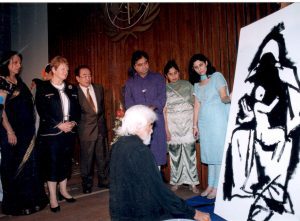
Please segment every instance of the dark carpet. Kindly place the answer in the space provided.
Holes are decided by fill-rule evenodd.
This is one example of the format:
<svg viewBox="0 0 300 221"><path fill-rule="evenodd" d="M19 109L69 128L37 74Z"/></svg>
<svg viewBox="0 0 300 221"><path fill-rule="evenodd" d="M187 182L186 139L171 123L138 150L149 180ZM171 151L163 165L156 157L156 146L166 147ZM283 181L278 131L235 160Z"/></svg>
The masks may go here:
<svg viewBox="0 0 300 221"><path fill-rule="evenodd" d="M213 212L214 210L214 205L215 201L214 199L212 200L205 198L207 197L196 196L191 198L186 200L186 201L188 204L188 205L192 206L197 209L203 212L205 212L209 213L211 217L211 221L226 221L226 220L222 218Z"/></svg>

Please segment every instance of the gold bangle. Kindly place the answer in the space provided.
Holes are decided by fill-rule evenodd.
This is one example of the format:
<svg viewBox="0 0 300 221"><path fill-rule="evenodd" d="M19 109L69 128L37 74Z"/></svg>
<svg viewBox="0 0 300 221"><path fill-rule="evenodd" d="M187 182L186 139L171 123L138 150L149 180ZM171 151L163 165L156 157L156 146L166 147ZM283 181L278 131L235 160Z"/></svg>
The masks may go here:
<svg viewBox="0 0 300 221"><path fill-rule="evenodd" d="M8 131L7 134L15 134L14 131Z"/></svg>

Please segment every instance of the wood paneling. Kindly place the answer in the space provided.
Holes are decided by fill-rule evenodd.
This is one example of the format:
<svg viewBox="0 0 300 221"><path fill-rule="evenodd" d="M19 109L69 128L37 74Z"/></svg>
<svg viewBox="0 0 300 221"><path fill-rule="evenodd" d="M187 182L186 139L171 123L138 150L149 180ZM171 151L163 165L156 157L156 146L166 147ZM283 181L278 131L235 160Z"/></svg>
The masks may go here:
<svg viewBox="0 0 300 221"><path fill-rule="evenodd" d="M3 53L9 50L10 50L11 44L11 29L10 25L11 21L10 14L10 5L12 4L0 4L0 57L2 58Z"/></svg>
<svg viewBox="0 0 300 221"><path fill-rule="evenodd" d="M65 4L52 3L48 5L49 39L49 54L51 58L59 54L65 56L70 62L70 73L69 80L75 84L74 69L81 64L86 64L90 66L94 75L94 82L103 84L105 91L105 100L107 124L109 131L109 140L113 139L112 128L114 124L115 112L122 97L121 95L122 87L127 79L127 71L130 66L130 59L132 52L138 49L147 51L150 57L150 68L161 73L167 60L175 58L181 70L183 80L188 78L188 63L191 56L195 53L201 53L206 54L217 70L223 73L229 84L231 90L233 83L240 28L279 9L279 5L275 3L161 3L159 16L155 20L151 28L144 32L136 33L137 38L130 36L125 40L114 42L105 34L102 9L105 3Z"/></svg>

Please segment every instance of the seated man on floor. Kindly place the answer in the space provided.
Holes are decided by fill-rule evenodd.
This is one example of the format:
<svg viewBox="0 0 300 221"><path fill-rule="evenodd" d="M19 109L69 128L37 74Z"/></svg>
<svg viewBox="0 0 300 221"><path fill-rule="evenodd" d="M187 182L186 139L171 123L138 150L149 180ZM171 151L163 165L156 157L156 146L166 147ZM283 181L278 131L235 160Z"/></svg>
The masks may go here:
<svg viewBox="0 0 300 221"><path fill-rule="evenodd" d="M178 197L171 191L167 187L163 182L159 171L156 165L154 157L148 146L150 143L153 123L157 118L153 110L143 105L134 105L125 112L125 116L122 120L122 126L118 128L117 133L120 137L112 147L110 166L110 213L112 221L117 220L143 221L147 220L152 221L173 218L183 218L194 219L198 221L210 221L209 214L198 211L186 204L185 201Z"/></svg>

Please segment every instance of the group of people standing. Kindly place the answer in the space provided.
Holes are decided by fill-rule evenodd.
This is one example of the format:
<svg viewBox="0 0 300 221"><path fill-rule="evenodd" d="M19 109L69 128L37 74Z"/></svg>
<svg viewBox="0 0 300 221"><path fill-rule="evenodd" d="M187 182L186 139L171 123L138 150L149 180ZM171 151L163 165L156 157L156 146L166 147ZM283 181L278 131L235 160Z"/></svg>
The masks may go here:
<svg viewBox="0 0 300 221"><path fill-rule="evenodd" d="M49 202L51 212L60 212L59 199L71 203L77 201L69 193L67 187L67 180L71 177L73 153L77 131L78 131L81 147L81 172L83 189L83 193L91 193L93 184L93 157L95 154L98 176L98 187L108 187L105 171L104 138L106 134L106 126L104 118L103 93L103 87L91 84L91 70L86 66L79 66L76 70L76 78L79 84L77 87L65 81L69 72L69 65L66 58L59 56L54 57L47 67L50 80L36 82L35 98L19 76L22 66L22 55L14 51L10 51L3 56L1 63L1 80L15 89L10 94L2 88L1 92L6 92L6 99L0 127L1 147L1 178L3 189L2 213L13 215L26 215L42 210ZM48 196L46 195L44 183L47 182ZM40 118L36 125L36 116Z"/></svg>
<svg viewBox="0 0 300 221"><path fill-rule="evenodd" d="M147 53L143 51L135 51L132 56L131 65L134 73L125 84L125 105L127 109L134 105L140 104L145 105L154 110L158 118L153 128L153 133L150 148L155 157L156 163L159 166L166 164L166 153L169 152L171 172L170 181L172 190L176 191L181 184L188 184L194 193L198 193L199 191L196 186L199 182L196 164L196 158L195 141L199 138L201 149L201 161L208 165L208 187L201 195L213 199L216 195L225 139L229 109L230 97L226 80L220 72L217 72L208 59L203 54L196 54L191 57L189 64L189 81L180 79L180 71L178 66L174 60L168 61L164 68L165 79L160 74L150 71L149 64L149 57Z"/></svg>
<svg viewBox="0 0 300 221"><path fill-rule="evenodd" d="M1 178L3 186L3 195L2 209L3 213L15 215L28 214L41 210L50 202L50 208L53 213L61 210L57 199L63 199L71 203L76 201L67 190L67 180L71 177L72 161L72 155L75 144L76 133L78 132L80 143L80 168L84 193L91 193L93 184L93 156L95 152L98 175L98 187L108 187L107 176L105 166L105 138L107 133L105 121L103 86L92 84L92 74L90 68L84 65L78 67L75 71L76 80L80 83L77 87L65 81L69 72L69 65L65 57L55 56L47 67L51 76L50 80L36 83L35 98L19 76L22 65L22 55L17 52L10 52L2 58L1 67L2 79L15 87L14 91L8 95L5 104L5 110L2 115L3 121L0 127L2 161L1 166ZM221 73L215 71L209 60L203 54L196 54L190 59L189 70L190 77L189 81L181 80L179 68L174 60L168 61L164 69L165 78L160 74L150 71L148 54L143 51L134 51L131 60L132 76L126 81L124 98L126 110L137 105L147 106L156 116L150 122L152 126L148 128L148 133L145 141L154 157L153 162L160 170L160 166L166 164L168 151L170 157L172 190L176 191L181 184L189 184L193 193L200 193L196 187L199 183L196 164L195 140L200 140L202 162L208 164L209 185L201 195L211 199L216 197L216 193L227 123L230 98L226 81ZM112 196L116 189L114 186L117 174L111 174L110 179ZM39 119L38 129L35 125L35 106ZM49 200L45 192L44 182L47 183ZM172 194L169 199L175 199Z"/></svg>
<svg viewBox="0 0 300 221"><path fill-rule="evenodd" d="M208 188L200 194L210 199L216 198L218 181L223 151L229 109L230 97L226 81L222 74L215 71L209 60L202 54L194 54L190 61L190 81L181 80L178 66L174 60L168 61L164 69L165 79L158 73L150 71L148 54L143 51L135 51L132 56L131 63L132 73L125 86L125 106L127 110L122 120L122 124L117 130L118 140L113 144L110 162L110 213L113 220L163 220L171 218L186 218L198 220L210 220L209 215L196 210L188 205L169 190L163 182L159 171L161 165L166 164L167 151L170 157L171 175L170 180L171 190L176 191L181 184L188 184L194 193L199 193L199 189L195 186L199 184L196 163L195 141L200 138L201 154L201 161L208 164L209 170Z"/></svg>

